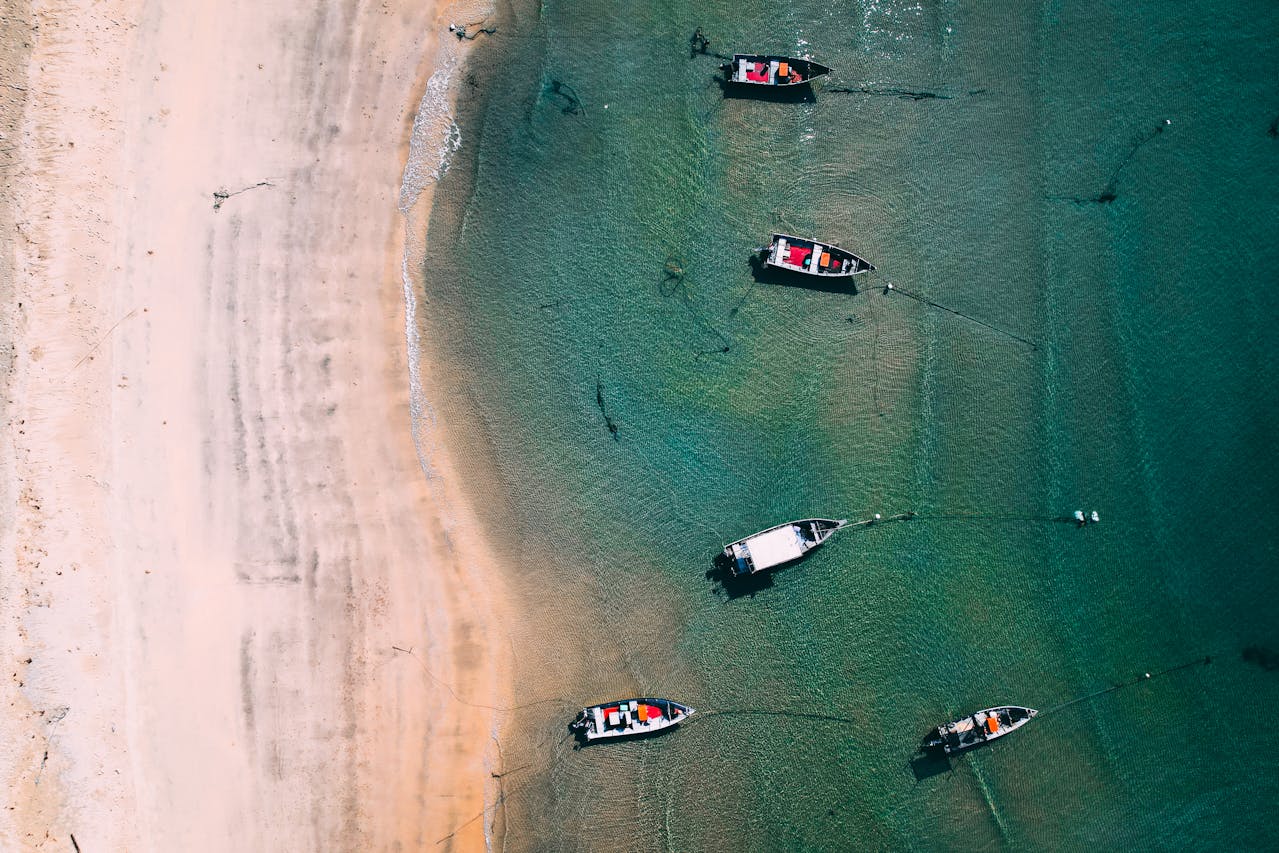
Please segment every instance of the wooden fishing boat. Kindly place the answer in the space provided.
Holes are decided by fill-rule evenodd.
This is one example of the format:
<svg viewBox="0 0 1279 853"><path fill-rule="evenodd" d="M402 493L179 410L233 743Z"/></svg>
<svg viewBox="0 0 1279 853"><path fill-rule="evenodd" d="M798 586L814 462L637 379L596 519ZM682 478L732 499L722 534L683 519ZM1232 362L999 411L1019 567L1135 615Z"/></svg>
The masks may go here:
<svg viewBox="0 0 1279 853"><path fill-rule="evenodd" d="M781 87L808 85L812 79L829 73L831 69L810 59L764 54L735 54L731 62L723 66L731 83L760 86Z"/></svg>
<svg viewBox="0 0 1279 853"><path fill-rule="evenodd" d="M694 708L666 699L650 698L639 698L599 704L583 709L571 725L572 729L587 741L634 736L654 733L677 725L696 712Z"/></svg>
<svg viewBox="0 0 1279 853"><path fill-rule="evenodd" d="M949 755L993 741L1023 726L1038 714L1037 710L1019 706L1000 706L982 710L970 716L939 726L935 734L924 745L930 748L941 748Z"/></svg>
<svg viewBox="0 0 1279 853"><path fill-rule="evenodd" d="M875 270L874 266L862 258L835 245L810 239L781 234L773 234L770 245L760 251L767 253L766 262L769 266L798 273L822 277L848 277Z"/></svg>
<svg viewBox="0 0 1279 853"><path fill-rule="evenodd" d="M767 570L798 559L827 540L835 532L848 524L847 520L839 520L814 518L784 523L725 546L724 554L729 558L734 576L744 576Z"/></svg>

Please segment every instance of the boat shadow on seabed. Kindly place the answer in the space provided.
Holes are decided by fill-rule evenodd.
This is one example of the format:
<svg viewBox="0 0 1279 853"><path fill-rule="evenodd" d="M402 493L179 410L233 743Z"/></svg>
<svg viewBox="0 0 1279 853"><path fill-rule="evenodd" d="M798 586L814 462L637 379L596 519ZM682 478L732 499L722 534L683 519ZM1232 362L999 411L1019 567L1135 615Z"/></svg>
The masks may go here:
<svg viewBox="0 0 1279 853"><path fill-rule="evenodd" d="M936 776L952 772L959 764L973 752L993 746L993 742L989 741L975 744L954 755L948 754L934 739L938 733L933 729L921 739L918 750L908 763L917 783Z"/></svg>
<svg viewBox="0 0 1279 853"><path fill-rule="evenodd" d="M929 747L928 742L936 732L931 732L922 739L917 753L909 762L909 767L915 778L916 784L933 777L949 773L954 769L949 756L940 747Z"/></svg>
<svg viewBox="0 0 1279 853"><path fill-rule="evenodd" d="M705 573L705 577L712 582L711 591L713 595L726 597L731 600L747 596L753 597L757 593L775 586L774 574L801 566L810 558L812 551L792 561L765 570L743 575L734 574L732 559L722 551L716 554L711 561L712 567Z"/></svg>
<svg viewBox="0 0 1279 853"><path fill-rule="evenodd" d="M753 597L756 593L774 586L773 573L779 568L747 575L735 575L732 568L732 559L721 551L714 556L711 562L711 568L705 573L705 577L712 582L711 593L717 596L724 595L730 600L748 596Z"/></svg>

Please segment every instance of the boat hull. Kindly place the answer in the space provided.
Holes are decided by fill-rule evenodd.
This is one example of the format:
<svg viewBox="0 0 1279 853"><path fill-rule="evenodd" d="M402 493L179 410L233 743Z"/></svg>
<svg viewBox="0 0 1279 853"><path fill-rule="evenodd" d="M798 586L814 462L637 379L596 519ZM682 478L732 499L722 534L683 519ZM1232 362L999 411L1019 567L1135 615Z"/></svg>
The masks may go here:
<svg viewBox="0 0 1279 853"><path fill-rule="evenodd" d="M959 753L994 741L1022 727L1038 714L1038 710L1020 706L996 706L939 726L925 745L930 748L939 748L948 754Z"/></svg>
<svg viewBox="0 0 1279 853"><path fill-rule="evenodd" d="M642 737L676 727L695 713L695 709L683 704L666 699L644 697L600 704L583 709L571 726L580 739L586 742Z"/></svg>
<svg viewBox="0 0 1279 853"><path fill-rule="evenodd" d="M730 562L732 573L740 577L772 569L800 559L813 549L824 543L834 532L847 525L847 520L811 518L784 523L744 538L725 547L723 552Z"/></svg>
<svg viewBox="0 0 1279 853"><path fill-rule="evenodd" d="M764 250L766 266L776 269L818 278L847 278L876 270L874 265L862 258L829 242L783 234L773 234L769 246Z"/></svg>
<svg viewBox="0 0 1279 853"><path fill-rule="evenodd" d="M809 86L814 78L830 74L830 68L805 57L793 57L763 54L735 54L731 62L724 66L730 84L746 87L791 88Z"/></svg>

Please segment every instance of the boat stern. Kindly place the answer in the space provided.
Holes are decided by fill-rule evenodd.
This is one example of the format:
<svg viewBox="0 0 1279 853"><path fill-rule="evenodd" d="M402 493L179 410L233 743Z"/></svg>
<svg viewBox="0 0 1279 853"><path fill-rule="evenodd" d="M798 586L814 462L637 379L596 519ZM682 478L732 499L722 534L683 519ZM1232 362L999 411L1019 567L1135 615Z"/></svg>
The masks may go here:
<svg viewBox="0 0 1279 853"><path fill-rule="evenodd" d="M755 569L750 551L745 542L737 542L725 548L725 555L729 559L731 571L737 576L744 576L753 573Z"/></svg>

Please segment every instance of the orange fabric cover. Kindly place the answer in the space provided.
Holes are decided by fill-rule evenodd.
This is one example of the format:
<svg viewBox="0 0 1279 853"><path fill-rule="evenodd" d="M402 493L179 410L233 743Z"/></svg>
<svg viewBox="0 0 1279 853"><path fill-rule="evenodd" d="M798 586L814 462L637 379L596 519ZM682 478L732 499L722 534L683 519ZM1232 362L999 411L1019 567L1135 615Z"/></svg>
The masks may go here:
<svg viewBox="0 0 1279 853"><path fill-rule="evenodd" d="M998 721L993 717L988 717L986 722L989 732L993 734L997 732L999 727Z"/></svg>
<svg viewBox="0 0 1279 853"><path fill-rule="evenodd" d="M820 259L820 266L828 266L830 262L830 252L823 252Z"/></svg>
<svg viewBox="0 0 1279 853"><path fill-rule="evenodd" d="M641 722L647 722L648 716L649 706L642 703L638 705L638 717Z"/></svg>
<svg viewBox="0 0 1279 853"><path fill-rule="evenodd" d="M789 76L789 68L788 63L779 63L778 73L780 77L785 77Z"/></svg>

